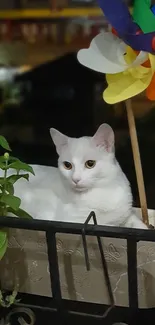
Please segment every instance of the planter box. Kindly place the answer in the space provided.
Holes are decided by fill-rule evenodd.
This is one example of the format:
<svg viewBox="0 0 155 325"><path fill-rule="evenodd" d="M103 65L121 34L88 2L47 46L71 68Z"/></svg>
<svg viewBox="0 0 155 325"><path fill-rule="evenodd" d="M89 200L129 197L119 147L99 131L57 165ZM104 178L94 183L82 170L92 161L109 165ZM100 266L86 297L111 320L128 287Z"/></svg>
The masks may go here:
<svg viewBox="0 0 155 325"><path fill-rule="evenodd" d="M56 234L57 246L61 286L62 298L80 301L103 304L109 304L109 298L102 267L100 254L97 243L96 237L87 237L88 250L90 261L90 272L86 268L82 239L82 235L64 234ZM15 229L10 231L10 238L8 251L0 263L1 285L7 289L12 289L15 282L18 283L20 292L51 297L50 276L45 233L28 230L19 230ZM109 275L116 306L129 306L128 289L128 275L127 252L127 242L125 239L113 238L102 238L103 247L108 267ZM140 308L148 308L155 307L155 301L154 297L155 289L155 242L139 242L137 245L138 299ZM151 223L153 223L155 216L155 211L149 211ZM137 208L137 213L141 212ZM148 237L150 231L148 229ZM113 227L107 227L110 229Z"/></svg>

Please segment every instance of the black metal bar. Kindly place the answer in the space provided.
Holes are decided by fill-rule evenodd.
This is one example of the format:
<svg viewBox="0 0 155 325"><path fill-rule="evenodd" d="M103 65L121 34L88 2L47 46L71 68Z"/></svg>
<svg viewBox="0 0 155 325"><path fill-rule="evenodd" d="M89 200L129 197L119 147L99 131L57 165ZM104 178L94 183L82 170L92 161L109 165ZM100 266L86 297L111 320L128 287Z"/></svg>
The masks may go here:
<svg viewBox="0 0 155 325"><path fill-rule="evenodd" d="M52 221L36 220L32 219L32 220L15 218L11 217L0 217L0 228L12 228L32 230L45 231L49 231L55 233L81 234L83 228L83 224L77 223L72 223ZM129 239L134 239L137 241L148 241L155 242L155 230L150 230L152 229L147 230L139 229L115 227L108 226L94 225L87 225L87 229L85 231L86 235L93 236L108 237L112 238Z"/></svg>
<svg viewBox="0 0 155 325"><path fill-rule="evenodd" d="M94 212L91 212L84 223L84 225L82 229L82 234L83 246L84 250L85 260L87 271L91 270L90 269L90 264L88 252L87 246L86 235L85 230L86 232L86 227L91 219L92 217L94 222L94 214L95 216ZM95 221L94 224L95 226Z"/></svg>
<svg viewBox="0 0 155 325"><path fill-rule="evenodd" d="M129 239L131 240L127 240L127 253L128 271L128 289L129 303L129 307L137 309L138 307L138 290L137 271L137 243L136 241L132 239L133 240Z"/></svg>
<svg viewBox="0 0 155 325"><path fill-rule="evenodd" d="M86 238L85 231L86 230L82 229L82 237L84 252L86 267L87 271L91 270L90 269L90 264L88 252Z"/></svg>
<svg viewBox="0 0 155 325"><path fill-rule="evenodd" d="M55 234L49 231L45 233L47 234L46 235L48 251L49 268L50 274L51 286L53 297L59 305L60 303L62 298L61 295L61 290L59 272L58 259L56 243L56 236Z"/></svg>
<svg viewBox="0 0 155 325"><path fill-rule="evenodd" d="M114 299L111 285L109 277L107 264L106 261L103 250L102 245L101 238L97 237L98 243L99 248L101 256L102 267L103 267L105 277L107 286L110 299L110 302L113 307L114 304Z"/></svg>
<svg viewBox="0 0 155 325"><path fill-rule="evenodd" d="M97 237L98 245L101 257L101 259L103 270L104 275L107 287L110 300L110 304L111 304L107 310L106 310L102 316L99 317L105 318L113 307L114 307L115 303L110 280L109 278L108 269L102 245L101 239L98 235ZM90 220L93 219L94 224L95 226L97 225L97 221L95 213L92 211L87 218L84 224L84 226L82 230L82 234L83 244L85 256L86 265L88 272L90 269L90 264L88 252L87 245L86 236L85 232L87 227Z"/></svg>

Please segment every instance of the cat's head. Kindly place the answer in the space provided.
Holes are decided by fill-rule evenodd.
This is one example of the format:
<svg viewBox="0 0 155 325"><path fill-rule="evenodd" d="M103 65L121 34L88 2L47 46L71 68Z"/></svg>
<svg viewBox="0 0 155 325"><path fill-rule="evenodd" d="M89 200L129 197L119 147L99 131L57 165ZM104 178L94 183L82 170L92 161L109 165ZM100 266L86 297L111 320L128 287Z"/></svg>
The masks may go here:
<svg viewBox="0 0 155 325"><path fill-rule="evenodd" d="M77 191L85 191L93 187L102 180L106 183L110 177L111 178L114 171L115 162L114 143L114 133L111 127L107 124L102 124L98 129L94 136L92 137L71 138L61 133L57 130L53 128L50 129L50 133L54 143L56 147L57 152L59 156L58 163L59 168L61 173L67 181L72 188Z"/></svg>

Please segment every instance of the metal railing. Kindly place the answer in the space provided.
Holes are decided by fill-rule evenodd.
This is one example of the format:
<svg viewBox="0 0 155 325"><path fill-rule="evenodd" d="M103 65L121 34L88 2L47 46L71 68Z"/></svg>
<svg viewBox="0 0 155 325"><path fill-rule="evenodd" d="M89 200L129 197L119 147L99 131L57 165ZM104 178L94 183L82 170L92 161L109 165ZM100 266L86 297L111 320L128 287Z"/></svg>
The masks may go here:
<svg viewBox="0 0 155 325"><path fill-rule="evenodd" d="M84 224L62 222L52 221L20 219L11 217L6 217L0 218L0 228L11 228L31 230L42 231L46 233L46 237L48 254L50 276L51 284L52 298L46 297L39 297L28 294L19 295L21 299L20 303L16 304L9 315L10 311L0 309L0 320L1 318L1 310L2 310L6 318L7 323L0 323L1 324L11 324L7 317L12 317L13 313L24 313L25 308L30 308L30 314L34 312L34 317L35 321L29 324L42 324L37 319L37 313L42 311L44 312L44 316L50 312L55 314L58 321L51 324L70 324L70 317L85 319L85 324L87 324L86 319L93 320L95 322L90 324L109 324L108 319L112 325L115 321L114 317L115 311L120 307L116 307L109 277L108 270L101 239L105 237L126 239L127 243L128 287L129 307L125 309L130 311L130 319L132 315L132 324L137 321L139 311L138 304L138 292L137 269L137 242L142 241L148 241L155 242L155 230L147 230L123 228L104 226L97 225L97 220L94 212L91 212ZM71 301L66 302L62 299L61 290L58 259L56 240L56 234L60 233L81 235L82 237L86 266L89 273L89 271L91 266L89 260L89 252L87 248L87 235L97 237L97 240L101 258L103 271L108 291L110 304L106 306L85 303L85 302L76 303ZM19 317L17 324L27 325L27 324L23 318ZM92 218L94 224L88 224ZM121 319L121 313L119 320L121 323L125 318ZM30 321L32 320L29 314ZM92 306L96 306L96 309ZM123 309L121 309L123 314Z"/></svg>

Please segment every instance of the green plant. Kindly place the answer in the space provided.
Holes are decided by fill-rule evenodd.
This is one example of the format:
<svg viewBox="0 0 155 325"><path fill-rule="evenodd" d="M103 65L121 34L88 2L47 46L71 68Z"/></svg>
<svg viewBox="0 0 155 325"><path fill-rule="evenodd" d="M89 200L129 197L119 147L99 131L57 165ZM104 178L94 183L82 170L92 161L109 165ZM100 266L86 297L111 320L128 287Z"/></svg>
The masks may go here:
<svg viewBox="0 0 155 325"><path fill-rule="evenodd" d="M4 297L2 292L0 289L0 306L7 308L9 308L12 304L17 303L21 300L16 299L18 292L16 289L14 289L11 295L5 295L5 297Z"/></svg>
<svg viewBox="0 0 155 325"><path fill-rule="evenodd" d="M32 218L28 213L20 208L21 203L21 199L14 195L14 185L19 179L23 178L28 181L29 179L29 173L34 174L32 167L22 162L18 159L9 155L8 151L11 151L10 147L6 139L2 136L0 136L0 145L3 149L7 150L4 155L0 156L0 168L2 176L0 178L0 217L4 217L9 214L13 214L17 216L23 218ZM5 253L7 249L8 243L8 232L4 229L0 229L0 261ZM8 177L8 172L11 168L12 173Z"/></svg>
<svg viewBox="0 0 155 325"><path fill-rule="evenodd" d="M18 159L9 155L8 151L11 151L10 147L6 139L2 136L0 136L0 145L3 149L7 150L4 155L0 156L0 170L2 171L0 179L0 218L6 216L10 213L22 218L32 218L28 213L20 208L21 203L21 199L14 195L14 185L19 179L23 178L28 181L29 179L29 173L35 174L32 167L22 162ZM7 249L8 245L8 235L7 230L1 228L0 233L0 260L2 259ZM16 301L17 291L15 288L13 292L9 297L8 295L4 298L1 289L0 292L0 306L5 307L9 307ZM12 171L11 175L7 175L10 168Z"/></svg>

